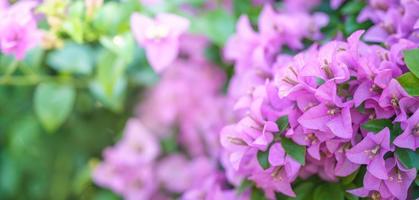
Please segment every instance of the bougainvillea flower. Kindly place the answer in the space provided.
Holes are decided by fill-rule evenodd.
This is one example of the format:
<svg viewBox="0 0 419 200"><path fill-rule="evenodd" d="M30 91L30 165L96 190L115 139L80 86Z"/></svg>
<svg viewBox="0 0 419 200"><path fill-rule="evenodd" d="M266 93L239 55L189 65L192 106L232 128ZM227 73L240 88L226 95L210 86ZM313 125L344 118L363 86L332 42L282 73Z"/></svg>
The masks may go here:
<svg viewBox="0 0 419 200"><path fill-rule="evenodd" d="M276 167L283 166L287 175L289 179L294 179L298 174L299 168L300 170L301 165L291 157L285 153L285 151L280 143L276 142L277 143L272 144L269 150L269 153L268 160L271 165L272 166Z"/></svg>
<svg viewBox="0 0 419 200"><path fill-rule="evenodd" d="M405 90L399 83L396 79L392 79L389 84L387 88L384 89L380 97L379 101L379 105L384 108L391 110L396 114L397 114L395 121L404 121L407 117L406 111L402 109L400 105L401 104L400 102L411 98L410 96Z"/></svg>
<svg viewBox="0 0 419 200"><path fill-rule="evenodd" d="M252 28L249 20L247 16L241 16L237 23L236 30L236 34L229 38L225 46L224 51L224 55L226 59L235 61L235 65L236 67L237 73L241 73L245 69L249 68L251 65L251 59L253 55L254 50L259 44L259 36Z"/></svg>
<svg viewBox="0 0 419 200"><path fill-rule="evenodd" d="M386 160L386 166L389 176L388 180L384 180L384 184L385 184L392 195L393 195L399 199L406 199L409 188L411 184L415 179L416 175L416 169L414 168L410 169L406 169L397 159L393 158L390 158Z"/></svg>
<svg viewBox="0 0 419 200"><path fill-rule="evenodd" d="M416 150L419 146L419 110L417 110L407 121L407 125L402 134L395 138L394 142L393 143L397 146L403 148L408 148L414 150Z"/></svg>
<svg viewBox="0 0 419 200"><path fill-rule="evenodd" d="M116 161L125 163L129 165L136 165L140 164L149 163L156 158L159 152L159 145L157 140L151 132L145 128L139 120L135 119L130 119L132 120L128 121L121 141L109 152L105 156L112 162Z"/></svg>
<svg viewBox="0 0 419 200"><path fill-rule="evenodd" d="M389 190L389 188L385 185L383 180L379 179L374 176L369 172L366 172L365 177L364 175L363 185L365 185L361 188L353 189L348 191L348 192L360 197L368 197L372 199L387 200L392 200L395 198L394 197Z"/></svg>
<svg viewBox="0 0 419 200"><path fill-rule="evenodd" d="M37 4L35 1L20 1L5 9L4 11L0 12L0 16L2 19L0 22L0 47L1 51L5 54L9 54L14 55L16 59L20 60L24 58L27 52L38 44L41 38L41 32L37 28L37 23L34 16L31 11Z"/></svg>
<svg viewBox="0 0 419 200"><path fill-rule="evenodd" d="M248 178L253 181L254 181L257 187L262 188L265 192L266 197L270 199L275 199L275 192L280 192L289 196L294 197L295 197L295 194L291 186L291 181L293 181L288 178L288 175L283 167L273 167L266 170L260 170L256 172L255 172Z"/></svg>
<svg viewBox="0 0 419 200"><path fill-rule="evenodd" d="M390 130L386 127L378 133L369 132L365 138L348 151L346 155L347 155L348 159L354 163L361 164L367 164L367 169L369 173L376 177L380 179L387 179L388 175L385 167L384 154L391 150L390 147Z"/></svg>
<svg viewBox="0 0 419 200"><path fill-rule="evenodd" d="M179 51L179 39L182 34L186 32L189 26L189 21L185 18L173 14L163 13L158 14L154 20L144 15L135 12L131 17L131 27L134 36L139 45L145 48L147 59L156 72L161 72L173 62L178 55Z"/></svg>
<svg viewBox="0 0 419 200"><path fill-rule="evenodd" d="M351 121L350 109L353 103L349 102L342 103L342 100L336 94L337 90L336 85L333 81L328 81L319 87L319 88L316 92L316 96L319 100L324 102L309 109L297 120L304 128L317 130L325 132L330 131L337 136L343 138L348 139L352 137L353 131Z"/></svg>

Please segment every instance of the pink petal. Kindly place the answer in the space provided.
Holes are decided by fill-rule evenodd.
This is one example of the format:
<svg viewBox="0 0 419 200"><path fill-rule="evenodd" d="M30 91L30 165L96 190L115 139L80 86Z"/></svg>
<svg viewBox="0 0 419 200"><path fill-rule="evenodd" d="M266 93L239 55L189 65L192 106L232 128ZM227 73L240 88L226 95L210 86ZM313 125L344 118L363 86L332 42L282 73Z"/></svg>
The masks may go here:
<svg viewBox="0 0 419 200"><path fill-rule="evenodd" d="M376 177L380 179L386 179L388 178L387 171L385 167L385 162L383 158L379 157L379 155L378 155L368 164L367 168L368 172L375 176Z"/></svg>
<svg viewBox="0 0 419 200"><path fill-rule="evenodd" d="M147 44L146 49L146 55L149 62L156 72L160 73L161 72L171 64L176 58L178 54L178 48L179 43L177 39L172 38L168 38L163 41L154 41L151 43Z"/></svg>

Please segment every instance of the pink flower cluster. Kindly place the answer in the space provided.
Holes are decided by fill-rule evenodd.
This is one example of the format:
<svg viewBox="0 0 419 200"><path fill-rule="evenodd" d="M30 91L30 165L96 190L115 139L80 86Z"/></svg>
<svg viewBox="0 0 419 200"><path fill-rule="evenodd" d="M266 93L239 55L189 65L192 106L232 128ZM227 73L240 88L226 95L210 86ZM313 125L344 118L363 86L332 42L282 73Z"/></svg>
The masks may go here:
<svg viewBox="0 0 419 200"><path fill-rule="evenodd" d="M282 10L273 9L271 1L260 1L266 3L260 15L256 32L247 16L240 17L234 35L230 37L224 48L224 58L234 63L235 72L230 82L226 97L220 92L226 77L204 58L204 50L209 44L205 38L185 34L190 23L181 17L168 14L158 14L154 20L139 14L132 15L131 22L134 36L139 44L145 48L148 60L161 77L159 83L148 92L144 101L139 106L136 118L129 121L121 141L104 151L104 161L95 169L94 180L98 185L106 187L128 199L168 199L177 195L186 200L203 199L249 199L250 190L239 194L233 189L244 180L251 181L255 187L260 188L268 199L274 199L277 192L292 197L296 196L292 185L297 180L317 176L326 181L333 182L364 170L363 187L349 190L353 195L378 199L407 199L408 190L417 175L416 169L405 167L395 151L402 148L416 151L419 146L419 98L410 96L395 78L409 71L403 60L402 51L419 47L417 38L418 24L418 1L389 1L371 0L368 5L361 13L357 20L371 19L375 25L365 33L361 30L355 32L344 41L336 40L320 45L314 44L307 48L304 40L316 41L322 38L321 29L327 25L329 17L320 13L308 14L309 10L319 4L318 0L308 1L285 1ZM391 122L373 131L364 126L370 122L385 120ZM167 152L165 141L175 141L175 150ZM293 51L307 49L295 55L285 54L287 48ZM361 42L362 35L365 41L385 43L383 46ZM332 1L333 7L337 7L344 1Z"/></svg>
<svg viewBox="0 0 419 200"><path fill-rule="evenodd" d="M284 22L268 7L262 12L259 24L259 34L252 31L246 17L242 17L238 24L237 33L230 39L226 49L226 57L234 60L236 72L229 90L236 112L237 122L225 127L221 133L221 143L224 148L227 170L234 174L253 181L257 187L261 188L269 199L275 199L275 191L290 196L296 196L291 185L298 177L304 179L315 174L328 181L338 181L338 177L345 177L365 166L367 170L363 187L348 191L357 196L387 199L406 199L409 187L416 177L416 169L408 169L403 166L394 152L396 148L407 148L415 150L419 147L419 98L410 96L401 86L395 78L407 71L402 56L402 50L419 47L418 43L404 38L411 38L403 36L386 48L376 45L369 45L360 41L363 31L354 32L346 41L331 41L321 46L313 45L307 50L293 56L279 54L280 49L276 47L286 44L292 48L301 48L299 41L309 33L314 33L304 28L304 23L285 20L302 28L288 36L285 31L294 29L275 29L275 24ZM387 126L377 133L365 130L361 125L374 119L390 119L395 127L399 123L403 133L397 136ZM303 161L283 144L303 146L307 153ZM258 158L260 153L268 153L268 166L262 166ZM271 28L267 35L263 28L266 24ZM392 36L387 36L383 41L389 41ZM413 23L405 26L413 27ZM390 136L395 136L394 142Z"/></svg>
<svg viewBox="0 0 419 200"><path fill-rule="evenodd" d="M99 185L110 189L116 193L120 194L126 199L170 199L174 195L180 195L181 199L190 200L200 199L204 197L208 199L232 199L236 191L225 187L226 180L222 172L217 168L220 148L218 134L226 120L222 118L225 99L221 95L221 88L224 77L220 70L205 59L202 51L196 51L196 48L203 51L208 43L205 38L188 35L180 37L179 56L162 74L159 83L146 94L146 99L139 105L137 117L128 122L122 138L115 146L108 148L104 151L104 161L97 166L93 175L95 182ZM177 148L168 153L160 144L167 140L171 140Z"/></svg>
<svg viewBox="0 0 419 200"><path fill-rule="evenodd" d="M391 45L397 42L401 39L407 39L418 44L419 40L419 2L415 0L371 0L366 2L369 4L362 10L357 19L358 22L362 22L370 19L374 24L366 33L364 37L365 41L373 42L386 43L387 45ZM344 1L342 0L332 1L332 5L336 8Z"/></svg>
<svg viewBox="0 0 419 200"><path fill-rule="evenodd" d="M41 32L37 28L37 23L32 11L37 4L37 1L20 1L10 6L8 5L6 1L0 1L0 15L1 19L0 24L0 49L2 53L12 55L19 60L23 59L26 54L30 49L35 47L39 42L41 38Z"/></svg>

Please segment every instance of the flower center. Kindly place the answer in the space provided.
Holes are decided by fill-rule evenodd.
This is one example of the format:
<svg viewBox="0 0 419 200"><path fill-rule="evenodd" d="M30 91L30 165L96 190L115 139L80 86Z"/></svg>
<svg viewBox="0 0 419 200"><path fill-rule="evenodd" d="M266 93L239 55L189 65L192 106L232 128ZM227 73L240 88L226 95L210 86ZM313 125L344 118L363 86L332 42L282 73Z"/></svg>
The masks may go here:
<svg viewBox="0 0 419 200"><path fill-rule="evenodd" d="M379 192L375 191L373 191L371 195L370 195L372 200L381 200L381 196Z"/></svg>
<svg viewBox="0 0 419 200"><path fill-rule="evenodd" d="M375 84L373 84L369 90L370 92L374 92L379 93L383 90Z"/></svg>
<svg viewBox="0 0 419 200"><path fill-rule="evenodd" d="M282 181L282 175L281 177L280 173L283 167L281 166L276 168L272 171L271 175L274 179L278 181Z"/></svg>
<svg viewBox="0 0 419 200"><path fill-rule="evenodd" d="M293 79L288 76L285 76L282 80L287 83L294 86L298 84L298 81ZM298 76L298 74L295 69L291 66L287 68L291 71L291 72L293 76L297 78Z"/></svg>
<svg viewBox="0 0 419 200"><path fill-rule="evenodd" d="M230 137L227 138L230 143L238 145L242 145L245 146L246 144L247 143L243 140L239 138L233 137L228 136Z"/></svg>
<svg viewBox="0 0 419 200"><path fill-rule="evenodd" d="M412 130L412 134L416 136L419 136L419 124L418 122Z"/></svg>
<svg viewBox="0 0 419 200"><path fill-rule="evenodd" d="M327 110L327 114L332 115L334 115L340 113L340 109L336 107L331 107Z"/></svg>
<svg viewBox="0 0 419 200"><path fill-rule="evenodd" d="M380 147L378 144L377 146L370 150L365 150L365 153L369 155L369 158L372 158L379 153Z"/></svg>
<svg viewBox="0 0 419 200"><path fill-rule="evenodd" d="M397 97L395 96L393 96L390 101L393 107L398 107L399 105L399 101Z"/></svg>
<svg viewBox="0 0 419 200"><path fill-rule="evenodd" d="M168 36L169 34L169 29L167 27L160 25L156 25L152 26L148 29L147 30L145 34L146 38L152 40L159 40L164 38Z"/></svg>
<svg viewBox="0 0 419 200"><path fill-rule="evenodd" d="M327 78L330 79L334 77L333 71L331 69L328 61L326 60L324 60L324 65L322 66L322 70L323 69L325 73Z"/></svg>
<svg viewBox="0 0 419 200"><path fill-rule="evenodd" d="M305 138L306 141L308 141L312 144L316 144L318 141L317 137L312 133L309 133Z"/></svg>

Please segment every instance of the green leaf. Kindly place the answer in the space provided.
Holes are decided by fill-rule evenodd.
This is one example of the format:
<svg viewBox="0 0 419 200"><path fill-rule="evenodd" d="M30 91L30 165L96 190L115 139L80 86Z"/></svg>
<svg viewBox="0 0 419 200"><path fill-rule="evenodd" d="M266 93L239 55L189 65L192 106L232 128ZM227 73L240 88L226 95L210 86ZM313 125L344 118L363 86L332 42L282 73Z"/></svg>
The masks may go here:
<svg viewBox="0 0 419 200"><path fill-rule="evenodd" d="M68 116L71 112L74 102L76 94L75 90L72 86L66 85L62 85L55 83L43 83L38 85L35 91L34 101L34 105L35 111L41 123L46 130L50 132L54 132L59 128L62 123L64 123Z"/></svg>
<svg viewBox="0 0 419 200"><path fill-rule="evenodd" d="M316 188L313 195L313 200L344 200L344 192L340 186L338 185L340 184L332 183L325 183L327 184L323 184Z"/></svg>
<svg viewBox="0 0 419 200"><path fill-rule="evenodd" d="M418 149L415 151L408 149L401 148L397 148L396 150L396 154L398 158L403 164L406 167L410 169L410 168L414 168L419 169L419 149Z"/></svg>
<svg viewBox="0 0 419 200"><path fill-rule="evenodd" d="M123 58L118 57L113 53L107 50L103 50L98 58L98 63L96 75L94 79L91 83L89 87L91 91L98 100L106 107L115 112L121 111L123 107L123 103L127 86L127 82L124 76L125 68L126 70L127 65Z"/></svg>
<svg viewBox="0 0 419 200"><path fill-rule="evenodd" d="M258 161L262 168L265 169L266 169L270 167L270 164L268 160L269 155L269 151L268 150L266 151L258 151L257 156Z"/></svg>
<svg viewBox="0 0 419 200"><path fill-rule="evenodd" d="M400 84L406 91L408 93L412 96L419 96L419 87L417 87L419 84L419 78L416 76L411 72L407 72L399 77L397 79Z"/></svg>
<svg viewBox="0 0 419 200"><path fill-rule="evenodd" d="M341 12L346 15L356 14L360 12L365 5L366 4L361 1L355 0L349 2L343 6Z"/></svg>
<svg viewBox="0 0 419 200"><path fill-rule="evenodd" d="M164 153L173 153L177 151L178 151L179 148L177 143L176 138L174 135L171 135L161 139L161 147Z"/></svg>
<svg viewBox="0 0 419 200"><path fill-rule="evenodd" d="M341 182L343 185L347 185L351 184L356 177L359 171L359 169L357 170L351 174L345 177L343 177L341 178Z"/></svg>
<svg viewBox="0 0 419 200"><path fill-rule="evenodd" d="M390 136L391 138L390 137L391 144L393 142L396 137L400 135L403 131L401 128L400 123L401 122L395 122L397 123L393 124L392 128L390 130Z"/></svg>
<svg viewBox="0 0 419 200"><path fill-rule="evenodd" d="M387 119L372 119L374 120L370 120L363 124L362 125L361 127L366 130L369 131L374 132L376 133L380 131L386 127L392 128L393 125L391 121Z"/></svg>
<svg viewBox="0 0 419 200"><path fill-rule="evenodd" d="M230 35L234 33L235 21L233 16L229 13L223 9L217 9L208 12L199 17L193 19L191 27L191 32L193 32L205 35L216 44L220 46L224 45Z"/></svg>
<svg viewBox="0 0 419 200"><path fill-rule="evenodd" d="M254 187L253 188L251 194L251 195L250 199L253 200L266 200L264 193L261 189Z"/></svg>
<svg viewBox="0 0 419 200"><path fill-rule="evenodd" d="M406 64L409 69L416 77L417 78L419 78L419 48L415 48L417 49L406 50L403 52L404 56L404 60Z"/></svg>
<svg viewBox="0 0 419 200"><path fill-rule="evenodd" d="M277 126L278 124L279 129L279 133L281 133L285 131L288 127L289 123L288 116L283 116L279 118L276 122Z"/></svg>
<svg viewBox="0 0 419 200"><path fill-rule="evenodd" d="M246 190L250 188L254 185L253 182L247 179L246 179L242 181L237 190L237 194L239 195L243 193Z"/></svg>
<svg viewBox="0 0 419 200"><path fill-rule="evenodd" d="M72 42L67 42L63 48L48 54L47 60L47 64L51 66L54 69L60 72L65 73L72 73L76 74L89 75L92 71L93 67L94 57L92 50L88 46L84 45L80 45Z"/></svg>
<svg viewBox="0 0 419 200"><path fill-rule="evenodd" d="M292 197L287 198L287 200L311 200L312 198L313 193L313 189L314 189L316 185L314 182L309 182L309 181L307 182L303 182L296 187L295 190L294 190L297 196L294 198L290 198Z"/></svg>
<svg viewBox="0 0 419 200"><path fill-rule="evenodd" d="M298 162L303 165L305 164L305 161L306 147L298 145L291 140L287 138L282 138L281 141L281 143L286 153L289 155Z"/></svg>
<svg viewBox="0 0 419 200"><path fill-rule="evenodd" d="M350 200L357 200L360 198L358 197L353 195L347 192L345 194L345 199Z"/></svg>

